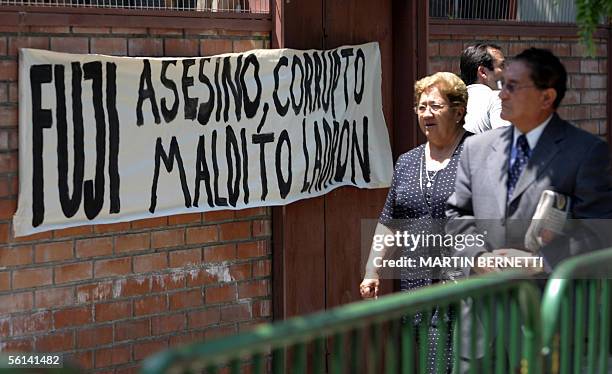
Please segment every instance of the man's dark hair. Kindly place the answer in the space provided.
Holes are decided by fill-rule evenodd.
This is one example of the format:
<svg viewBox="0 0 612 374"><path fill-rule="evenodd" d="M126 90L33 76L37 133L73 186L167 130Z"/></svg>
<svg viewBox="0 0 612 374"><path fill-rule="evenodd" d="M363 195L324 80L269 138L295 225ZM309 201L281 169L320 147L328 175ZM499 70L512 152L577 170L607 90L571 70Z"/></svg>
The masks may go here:
<svg viewBox="0 0 612 374"><path fill-rule="evenodd" d="M483 66L490 70L494 69L494 57L489 53L489 49L493 49L501 51L501 49L498 45L479 43L467 47L463 52L460 59L460 75L465 84L468 85L473 84L477 82L477 71L479 66Z"/></svg>
<svg viewBox="0 0 612 374"><path fill-rule="evenodd" d="M515 61L522 61L530 70L530 77L536 87L541 90L551 88L556 90L557 96L553 104L553 108L557 109L565 95L567 85L567 73L565 68L559 59L550 51L546 49L532 48L523 51L514 58Z"/></svg>

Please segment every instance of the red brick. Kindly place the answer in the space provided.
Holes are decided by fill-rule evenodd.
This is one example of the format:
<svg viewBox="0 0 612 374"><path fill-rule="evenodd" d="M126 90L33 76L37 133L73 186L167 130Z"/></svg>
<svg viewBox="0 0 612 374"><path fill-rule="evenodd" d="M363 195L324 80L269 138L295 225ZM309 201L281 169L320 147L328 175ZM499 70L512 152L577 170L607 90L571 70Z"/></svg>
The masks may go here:
<svg viewBox="0 0 612 374"><path fill-rule="evenodd" d="M18 336L27 334L32 333L45 331L50 330L52 323L51 312L47 311L42 311L44 312L40 312L13 317L12 321L13 329L13 336Z"/></svg>
<svg viewBox="0 0 612 374"><path fill-rule="evenodd" d="M263 261L258 261L253 263L253 277L259 277L270 276L271 274L271 261L269 260L261 260Z"/></svg>
<svg viewBox="0 0 612 374"><path fill-rule="evenodd" d="M439 45L439 55L442 56L452 57L456 57L460 56L463 50L463 45L461 42L455 41L451 41L453 42L440 42Z"/></svg>
<svg viewBox="0 0 612 374"><path fill-rule="evenodd" d="M91 38L91 53L123 56L127 55L127 40L123 38Z"/></svg>
<svg viewBox="0 0 612 374"><path fill-rule="evenodd" d="M598 90L586 90L588 91L583 91L581 94L581 103L584 104L595 104L599 103L600 96Z"/></svg>
<svg viewBox="0 0 612 374"><path fill-rule="evenodd" d="M16 83L8 83L8 102L13 103L17 103L18 101L18 84Z"/></svg>
<svg viewBox="0 0 612 374"><path fill-rule="evenodd" d="M82 369L87 370L93 368L93 351L82 351L84 352L73 353L65 355L64 358L65 361L77 366Z"/></svg>
<svg viewBox="0 0 612 374"><path fill-rule="evenodd" d="M136 251L145 250L150 248L150 233L143 233L141 234L122 235L116 237L115 248L116 252L118 253Z"/></svg>
<svg viewBox="0 0 612 374"><path fill-rule="evenodd" d="M230 325L222 326L214 328L209 329L205 331L205 340L209 340L216 339L223 337L234 335L237 333L237 330L234 323Z"/></svg>
<svg viewBox="0 0 612 374"><path fill-rule="evenodd" d="M131 222L132 227L133 229L154 228L158 228L167 226L168 218L169 217L156 217L158 218L154 218L139 220Z"/></svg>
<svg viewBox="0 0 612 374"><path fill-rule="evenodd" d="M9 177L0 177L0 197L4 197L8 196L12 194L11 189L11 178Z"/></svg>
<svg viewBox="0 0 612 374"><path fill-rule="evenodd" d="M268 243L265 241L256 241L258 242L239 243L237 246L237 258L242 259L266 256L269 253L268 248Z"/></svg>
<svg viewBox="0 0 612 374"><path fill-rule="evenodd" d="M186 319L184 314L176 314L172 315L156 316L151 318L152 335L162 335L168 333L180 331L185 329Z"/></svg>
<svg viewBox="0 0 612 374"><path fill-rule="evenodd" d="M22 293L13 293L6 295L0 295L0 315L32 309L33 305L33 292L24 292Z"/></svg>
<svg viewBox="0 0 612 374"><path fill-rule="evenodd" d="M105 282L100 282L92 284L77 286L76 290L78 303L85 303L97 301L109 300L113 298L113 281L107 281Z"/></svg>
<svg viewBox="0 0 612 374"><path fill-rule="evenodd" d="M17 61L11 60L0 60L0 80L17 81L18 73L17 65Z"/></svg>
<svg viewBox="0 0 612 374"><path fill-rule="evenodd" d="M0 103L9 102L9 85L14 84L15 83L1 83L0 86Z"/></svg>
<svg viewBox="0 0 612 374"><path fill-rule="evenodd" d="M4 272L0 272L0 291L5 291L10 290L10 272L8 271Z"/></svg>
<svg viewBox="0 0 612 374"><path fill-rule="evenodd" d="M165 339L150 341L134 344L134 360L140 360L152 355L163 350L167 349L168 345L168 341L169 340Z"/></svg>
<svg viewBox="0 0 612 374"><path fill-rule="evenodd" d="M7 243L9 239L9 225L5 223L6 224L0 224L0 243ZM1 159L1 155L0 157Z"/></svg>
<svg viewBox="0 0 612 374"><path fill-rule="evenodd" d="M17 120L18 116L17 111L17 107L11 106L4 106L0 108L0 127L17 127ZM2 154L2 159L0 159L0 172L5 173L13 171L17 171L17 156L15 152L11 152L13 153ZM2 73L2 70L0 70L0 80L3 74L5 75L11 71L9 67L9 71ZM4 68L3 64L0 61L0 69ZM8 79L5 76L4 79Z"/></svg>
<svg viewBox="0 0 612 374"><path fill-rule="evenodd" d="M607 113L606 112L607 108L605 106L597 105L592 105L594 106L590 106L590 118L595 119L602 119L606 118Z"/></svg>
<svg viewBox="0 0 612 374"><path fill-rule="evenodd" d="M580 60L576 59L563 59L563 63L568 73L579 73L580 71Z"/></svg>
<svg viewBox="0 0 612 374"><path fill-rule="evenodd" d="M49 34L53 33L58 34L65 34L70 32L70 27L68 26L30 26L30 32L35 33L42 33Z"/></svg>
<svg viewBox="0 0 612 374"><path fill-rule="evenodd" d="M131 273L131 257L124 257L122 258L111 259L105 260L99 260L95 262L94 267L94 274L95 278L99 278L112 276L123 275Z"/></svg>
<svg viewBox="0 0 612 374"><path fill-rule="evenodd" d="M112 254L113 244L112 237L105 237L101 238L94 238L79 240L76 241L76 253L77 257L82 258L98 256L103 256Z"/></svg>
<svg viewBox="0 0 612 374"><path fill-rule="evenodd" d="M52 268L36 268L34 269L25 269L14 271L13 274L12 285L14 289L35 287L40 286L48 285L52 283Z"/></svg>
<svg viewBox="0 0 612 374"><path fill-rule="evenodd" d="M128 46L129 56L163 56L163 45L161 39L149 38L136 38L128 40Z"/></svg>
<svg viewBox="0 0 612 374"><path fill-rule="evenodd" d="M0 336L7 337L10 335L10 317L6 317L8 318L4 318L0 319Z"/></svg>
<svg viewBox="0 0 612 374"><path fill-rule="evenodd" d="M559 57L570 56L571 54L571 45L567 43L554 43L552 46L552 51L555 55Z"/></svg>
<svg viewBox="0 0 612 374"><path fill-rule="evenodd" d="M36 351L41 352L58 352L71 350L75 348L74 338L75 334L74 331L66 331L43 336L36 337L35 343Z"/></svg>
<svg viewBox="0 0 612 374"><path fill-rule="evenodd" d="M233 280L237 280L237 281L251 278L252 274L251 268L251 264L249 263L244 263L246 264L241 264L233 265L229 267L229 273L232 279Z"/></svg>
<svg viewBox="0 0 612 374"><path fill-rule="evenodd" d="M70 326L77 326L86 324L91 323L93 319L92 315L92 311L91 307L75 307L61 310L54 313L55 328L59 329Z"/></svg>
<svg viewBox="0 0 612 374"><path fill-rule="evenodd" d="M111 30L110 29L109 27L79 27L73 26L72 28L72 32L76 34L109 34Z"/></svg>
<svg viewBox="0 0 612 374"><path fill-rule="evenodd" d="M221 210L217 211L207 212L203 213L203 221L206 223L219 222L223 221L232 220L235 218L235 211L229 210Z"/></svg>
<svg viewBox="0 0 612 374"><path fill-rule="evenodd" d="M151 234L151 248L163 248L179 246L185 243L185 229L172 229L168 230L153 232Z"/></svg>
<svg viewBox="0 0 612 374"><path fill-rule="evenodd" d="M197 287L210 284L217 283L217 279L213 275L209 273L208 269L194 269L189 271L189 275L187 278L187 287Z"/></svg>
<svg viewBox="0 0 612 374"><path fill-rule="evenodd" d="M129 362L131 358L131 347L127 345L125 346L116 346L109 348L100 349L95 351L95 368L101 368L110 366L123 364Z"/></svg>
<svg viewBox="0 0 612 374"><path fill-rule="evenodd" d="M584 130L595 135L598 135L599 131L599 126L597 121L582 121L579 123L579 127Z"/></svg>
<svg viewBox="0 0 612 374"><path fill-rule="evenodd" d="M605 75L591 75L590 78L590 82L589 87L592 89L605 89L607 84L607 76Z"/></svg>
<svg viewBox="0 0 612 374"><path fill-rule="evenodd" d="M607 74L608 72L608 61L603 59L599 61L599 72L602 74Z"/></svg>
<svg viewBox="0 0 612 374"><path fill-rule="evenodd" d="M262 49L263 47L263 41L261 40L244 39L242 40L233 40L233 52L245 52L256 49Z"/></svg>
<svg viewBox="0 0 612 374"><path fill-rule="evenodd" d="M188 328L191 329L200 328L210 326L219 323L220 319L220 309L215 307L206 309L192 312L188 313Z"/></svg>
<svg viewBox="0 0 612 374"><path fill-rule="evenodd" d="M190 213L186 214L176 215L168 217L168 224L172 226L174 225L178 225L196 223L201 223L202 219L202 214L200 213Z"/></svg>
<svg viewBox="0 0 612 374"><path fill-rule="evenodd" d="M49 48L49 37L23 36L15 36L9 38L8 50L8 54L13 56L17 56L19 48L27 48L42 49L44 50Z"/></svg>
<svg viewBox="0 0 612 374"><path fill-rule="evenodd" d="M73 258L73 241L65 241L63 242L56 242L40 244L37 244L34 251L35 255L35 261L38 263L56 261L60 261L69 259Z"/></svg>
<svg viewBox="0 0 612 374"><path fill-rule="evenodd" d="M6 340L2 342L2 349L3 353L8 352L29 352L33 351L34 344L33 342L33 338L27 338L25 339Z"/></svg>
<svg viewBox="0 0 612 374"><path fill-rule="evenodd" d="M144 337L150 336L150 321L147 317L146 319L131 320L115 323L115 341L131 340Z"/></svg>
<svg viewBox="0 0 612 374"><path fill-rule="evenodd" d="M0 55L6 55L7 53L7 48L8 44L7 39L6 37L0 37Z"/></svg>
<svg viewBox="0 0 612 374"><path fill-rule="evenodd" d="M82 262L80 263L71 264L56 266L55 271L55 283L62 283L83 280L92 278L92 262Z"/></svg>
<svg viewBox="0 0 612 374"><path fill-rule="evenodd" d="M164 253L157 253L145 255L137 256L136 255L133 259L134 273L141 273L162 270L168 268L167 253L163 252Z"/></svg>
<svg viewBox="0 0 612 374"><path fill-rule="evenodd" d="M255 217L264 216L268 214L267 209L266 207L258 207L254 208L251 208L243 209L235 211L235 217L238 218L250 218Z"/></svg>
<svg viewBox="0 0 612 374"><path fill-rule="evenodd" d="M51 37L51 50L59 52L76 53L84 54L89 53L89 39L85 37Z"/></svg>
<svg viewBox="0 0 612 374"><path fill-rule="evenodd" d="M136 364L132 366L123 366L120 368L115 369L115 370L114 374L139 374L140 372L140 364Z"/></svg>
<svg viewBox="0 0 612 374"><path fill-rule="evenodd" d="M572 105L579 104L580 102L580 95L579 91L573 90L568 90L565 95L563 102L562 100L563 105Z"/></svg>
<svg viewBox="0 0 612 374"><path fill-rule="evenodd" d="M74 293L75 291L73 287L65 287L61 288L53 288L35 291L35 308L54 308L71 305L75 302Z"/></svg>
<svg viewBox="0 0 612 374"><path fill-rule="evenodd" d="M82 226L72 227L63 229L53 230L54 238L74 237L79 236L88 235L92 233L92 226L88 225L84 225L86 226Z"/></svg>
<svg viewBox="0 0 612 374"><path fill-rule="evenodd" d="M253 236L256 237L267 236L271 235L271 224L270 220L254 220L256 221L252 221L252 228Z"/></svg>
<svg viewBox="0 0 612 374"><path fill-rule="evenodd" d="M151 284L151 279L148 277L136 277L132 278L115 280L114 285L114 289L113 293L115 298L120 297L128 297L133 296L144 295L150 292Z"/></svg>
<svg viewBox="0 0 612 374"><path fill-rule="evenodd" d="M178 251L170 252L169 257L169 267L182 267L190 265L197 265L201 263L202 259L202 250L198 248L196 249L180 250Z"/></svg>
<svg viewBox="0 0 612 374"><path fill-rule="evenodd" d="M0 173L12 172L16 171L17 163L17 157L15 153L11 152L12 153L0 154ZM33 240L51 237L51 232L34 235L29 236ZM0 107L0 126L9 125L3 121L3 111L6 109L15 109L11 108ZM21 241L25 241L24 236L18 240ZM15 125L16 123L16 116L15 118Z"/></svg>
<svg viewBox="0 0 612 374"><path fill-rule="evenodd" d="M580 63L580 72L583 73L598 73L599 69L599 63L597 60L587 59L583 59Z"/></svg>
<svg viewBox="0 0 612 374"><path fill-rule="evenodd" d="M155 275L152 278L152 292L158 292L176 289L180 288L184 288L186 283L186 274L188 275L188 273L183 273L176 272L174 273Z"/></svg>
<svg viewBox="0 0 612 374"><path fill-rule="evenodd" d="M217 226L212 225L210 226L205 226L190 228L186 228L186 240L187 244L199 244L216 242L218 239Z"/></svg>
<svg viewBox="0 0 612 374"><path fill-rule="evenodd" d="M265 317L263 318L271 317L271 312L272 308L270 300L257 300L253 302L252 310L253 314L253 318L260 318Z"/></svg>
<svg viewBox="0 0 612 374"><path fill-rule="evenodd" d="M146 35L147 33L147 28L138 28L118 27L112 27L111 29L111 33L116 34L142 35Z"/></svg>
<svg viewBox="0 0 612 374"><path fill-rule="evenodd" d="M159 313L167 310L167 304L165 295L159 295L155 296L146 297L134 301L134 315L139 316Z"/></svg>
<svg viewBox="0 0 612 374"><path fill-rule="evenodd" d="M251 234L251 225L249 221L242 222L234 222L222 224L219 225L219 236L220 240L224 241L229 240L234 240L245 239L250 238Z"/></svg>
<svg viewBox="0 0 612 374"><path fill-rule="evenodd" d="M571 46L571 52L572 56L579 57L583 57L587 55L587 50L583 44L581 43L572 43Z"/></svg>
<svg viewBox="0 0 612 374"><path fill-rule="evenodd" d="M130 230L131 225L130 222L118 222L120 223L107 224L103 224L95 225L94 230L97 233L112 233L117 232L126 231Z"/></svg>
<svg viewBox="0 0 612 374"><path fill-rule="evenodd" d="M238 285L238 295L240 299L245 298L249 298L261 296L266 296L270 294L269 289L269 282L266 280L259 280L257 281L243 283Z"/></svg>
<svg viewBox="0 0 612 374"><path fill-rule="evenodd" d="M224 302L233 301L237 299L236 285L232 284L222 286L206 288L205 293L205 299L207 304L212 303L219 303Z"/></svg>
<svg viewBox="0 0 612 374"><path fill-rule="evenodd" d="M113 341L113 329L112 325L106 325L104 326L99 326L92 328L81 329L77 330L77 346L79 349L96 347L99 346L112 343Z"/></svg>
<svg viewBox="0 0 612 374"><path fill-rule="evenodd" d="M3 267L32 264L32 246L27 245L25 246L20 246L4 248L0 248L0 266Z"/></svg>
<svg viewBox="0 0 612 374"><path fill-rule="evenodd" d="M175 336L170 336L170 346L175 347L192 343L199 343L204 341L204 332L196 331L190 331L190 332L183 334Z"/></svg>
<svg viewBox="0 0 612 374"><path fill-rule="evenodd" d="M232 39L205 39L200 41L200 48L201 54L205 56L209 56L227 53L231 53L233 50Z"/></svg>
<svg viewBox="0 0 612 374"><path fill-rule="evenodd" d="M8 198L10 199L0 199L0 220L7 220L11 218L14 214L16 210L16 206L17 204L16 199Z"/></svg>
<svg viewBox="0 0 612 374"><path fill-rule="evenodd" d="M243 321L251 319L251 305L248 303L242 303L238 304L232 305L226 307L222 307L220 311L221 315L221 322L232 322Z"/></svg>
<svg viewBox="0 0 612 374"><path fill-rule="evenodd" d="M96 322L101 322L108 321L117 320L130 317L132 314L132 307L130 301L125 301L123 302L118 302L99 304L95 304L95 318Z"/></svg>
<svg viewBox="0 0 612 374"><path fill-rule="evenodd" d="M198 40L194 39L165 39L164 42L165 52L164 50L166 56L174 56L178 57L187 56L189 57L194 56L199 56L199 44Z"/></svg>
<svg viewBox="0 0 612 374"><path fill-rule="evenodd" d="M169 308L172 310L187 308L202 305L204 298L200 289L194 289L196 290L183 291L172 294L169 295Z"/></svg>

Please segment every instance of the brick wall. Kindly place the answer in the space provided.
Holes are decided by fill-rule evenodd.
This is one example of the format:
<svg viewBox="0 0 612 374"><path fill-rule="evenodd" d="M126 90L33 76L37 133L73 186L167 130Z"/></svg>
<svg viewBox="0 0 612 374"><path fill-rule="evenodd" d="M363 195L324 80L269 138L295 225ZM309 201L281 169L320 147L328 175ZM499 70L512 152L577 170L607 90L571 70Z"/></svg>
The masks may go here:
<svg viewBox="0 0 612 374"><path fill-rule="evenodd" d="M506 57L515 56L523 50L530 47L546 48L552 50L563 62L568 72L568 90L561 106L558 111L561 117L592 133L605 137L607 133L607 122L606 118L607 102L607 63L608 47L607 40L603 39L596 40L597 50L596 56L592 58L587 58L585 50L576 37L535 37L483 35L479 36L430 35L429 50L429 73L440 71L450 71L459 74L459 56L465 47L476 42L489 41L501 46Z"/></svg>
<svg viewBox="0 0 612 374"><path fill-rule="evenodd" d="M27 47L77 53L97 53L137 56L198 56L269 47L268 33L175 29L66 27L0 27L0 351L62 352L85 369L115 373L133 372L144 357L168 347L242 331L271 318L271 210L264 208L183 215L106 225L87 226L53 231L20 238L12 238L10 220L15 210L18 193L18 107L17 60L18 48Z"/></svg>

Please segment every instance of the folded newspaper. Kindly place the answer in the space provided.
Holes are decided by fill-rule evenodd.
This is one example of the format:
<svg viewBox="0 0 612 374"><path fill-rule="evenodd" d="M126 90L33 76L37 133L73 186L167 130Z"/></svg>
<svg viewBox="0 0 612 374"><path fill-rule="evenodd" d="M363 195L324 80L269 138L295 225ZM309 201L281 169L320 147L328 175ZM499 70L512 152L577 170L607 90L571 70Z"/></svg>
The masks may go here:
<svg viewBox="0 0 612 374"><path fill-rule="evenodd" d="M558 235L562 234L566 222L569 218L571 197L549 190L543 190L531 223L527 231L525 238L525 247L535 253L543 246L549 243Z"/></svg>

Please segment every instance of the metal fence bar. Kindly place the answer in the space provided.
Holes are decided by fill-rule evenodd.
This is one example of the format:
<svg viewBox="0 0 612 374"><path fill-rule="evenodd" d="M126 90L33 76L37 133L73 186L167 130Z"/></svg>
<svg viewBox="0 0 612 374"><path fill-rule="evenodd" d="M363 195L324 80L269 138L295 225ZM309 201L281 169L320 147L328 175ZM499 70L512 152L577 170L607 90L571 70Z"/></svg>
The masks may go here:
<svg viewBox="0 0 612 374"><path fill-rule="evenodd" d="M395 347L401 338L401 367L403 373L410 373L416 366L421 372L433 369L446 372L448 363L448 348L451 343L452 329L448 312L457 305L456 318L460 327L463 323L459 303L469 298L476 301L473 305L481 303L482 309L472 308L472 317L467 312L464 317L478 319L488 315L490 329L497 325L494 321L492 296L505 294L516 305L514 318L508 317L506 311L502 311L504 321L514 321L517 325L501 327L516 330L516 361L525 361L530 373L539 374L539 299L537 290L521 273L508 272L489 277L467 279L454 284L438 285L422 289L412 293L400 293L382 297L375 301L367 301L355 303L305 317L298 317L274 324L263 325L250 332L209 342L166 351L146 360L143 366L143 373L198 372L201 368L211 367L224 371L233 360L239 360L246 366L254 355L262 355L267 358L272 351L272 368L274 373L284 372L285 352L289 353L297 372L325 373L327 359L326 340L332 338L330 372L345 372L347 365L345 341L353 334L364 329L368 332L368 339L361 339L352 352L367 352L363 360L368 364L356 368L378 373L395 371L397 358ZM315 367L308 369L305 362L299 367L295 366L296 357L302 356L300 345L310 345L313 341L315 347L312 359ZM436 316L439 328L434 336L439 336L438 341L431 341L430 324L431 316ZM432 354L437 357L436 367L428 367ZM495 345L495 334L488 330L490 345ZM476 355L471 355L472 366L476 367ZM471 334L474 341L477 334Z"/></svg>
<svg viewBox="0 0 612 374"><path fill-rule="evenodd" d="M44 7L67 7L90 8L104 8L127 9L182 11L215 12L238 13L265 14L270 14L271 5L271 0L0 0L0 5L13 6Z"/></svg>
<svg viewBox="0 0 612 374"><path fill-rule="evenodd" d="M612 278L612 248L572 258L559 265L547 284L542 303L542 312L544 353L552 358L547 372L559 373L607 373L611 331L610 320L610 278Z"/></svg>

